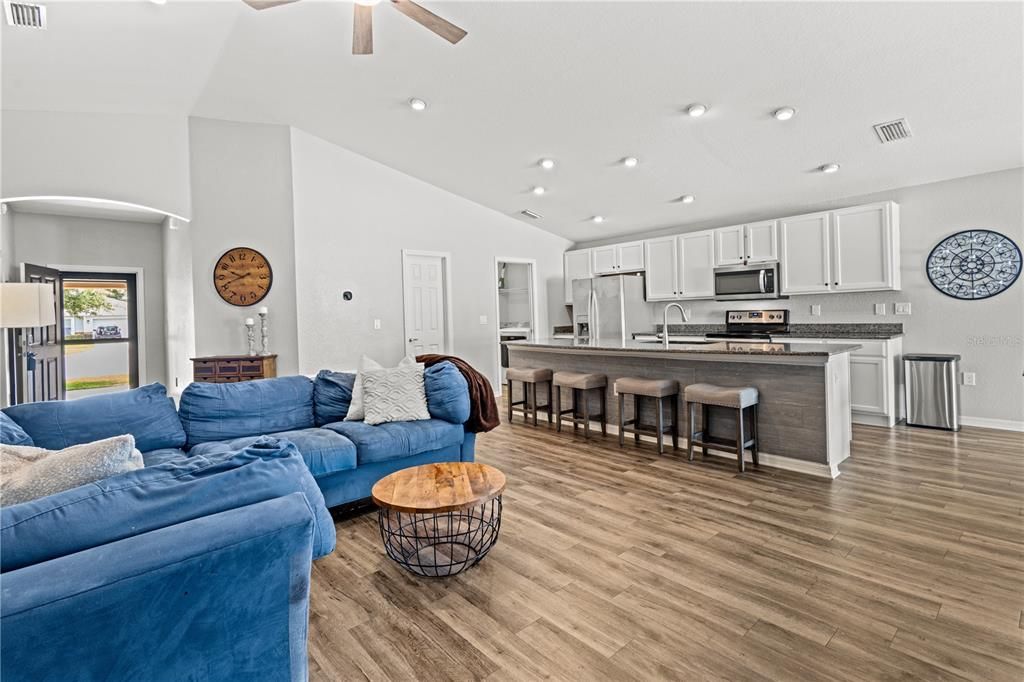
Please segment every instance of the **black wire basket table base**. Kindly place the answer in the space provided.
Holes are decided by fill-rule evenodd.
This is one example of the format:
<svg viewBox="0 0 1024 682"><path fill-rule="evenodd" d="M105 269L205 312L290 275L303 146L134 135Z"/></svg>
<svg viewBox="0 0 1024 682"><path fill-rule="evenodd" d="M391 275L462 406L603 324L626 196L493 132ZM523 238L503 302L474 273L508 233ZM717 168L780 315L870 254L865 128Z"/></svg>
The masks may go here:
<svg viewBox="0 0 1024 682"><path fill-rule="evenodd" d="M414 513L380 507L378 514L379 529L386 552L391 559L414 574L429 577L445 577L455 575L480 562L497 542L501 522L502 500L499 495L480 504L453 511L437 513Z"/></svg>

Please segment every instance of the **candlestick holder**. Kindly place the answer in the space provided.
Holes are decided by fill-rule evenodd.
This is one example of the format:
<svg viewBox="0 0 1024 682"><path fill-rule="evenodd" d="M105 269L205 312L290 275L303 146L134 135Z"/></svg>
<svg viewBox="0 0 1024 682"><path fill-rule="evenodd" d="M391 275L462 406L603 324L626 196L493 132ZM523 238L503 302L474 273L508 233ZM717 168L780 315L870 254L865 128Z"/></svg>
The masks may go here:
<svg viewBox="0 0 1024 682"><path fill-rule="evenodd" d="M260 312L259 314L261 330L261 355L265 356L270 355L269 344L268 314L264 312Z"/></svg>
<svg viewBox="0 0 1024 682"><path fill-rule="evenodd" d="M248 356L256 356L254 324L250 322L246 322L246 327L248 350Z"/></svg>

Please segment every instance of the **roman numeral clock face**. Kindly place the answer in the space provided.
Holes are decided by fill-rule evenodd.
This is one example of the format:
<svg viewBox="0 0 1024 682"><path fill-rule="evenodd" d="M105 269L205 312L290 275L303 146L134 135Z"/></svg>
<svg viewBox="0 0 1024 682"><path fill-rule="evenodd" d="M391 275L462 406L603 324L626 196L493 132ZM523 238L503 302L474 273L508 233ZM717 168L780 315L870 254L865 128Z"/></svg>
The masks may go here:
<svg viewBox="0 0 1024 682"><path fill-rule="evenodd" d="M213 280L217 292L223 300L230 304L241 307L254 305L266 297L272 285L273 277L271 266L265 257L258 251L245 247L236 247L224 253L215 265Z"/></svg>

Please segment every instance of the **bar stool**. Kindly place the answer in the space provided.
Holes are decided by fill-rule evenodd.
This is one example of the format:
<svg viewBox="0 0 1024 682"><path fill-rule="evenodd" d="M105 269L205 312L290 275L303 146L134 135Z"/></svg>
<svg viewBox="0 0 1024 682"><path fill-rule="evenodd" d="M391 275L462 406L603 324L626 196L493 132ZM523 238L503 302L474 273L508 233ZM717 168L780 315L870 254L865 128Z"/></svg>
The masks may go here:
<svg viewBox="0 0 1024 682"><path fill-rule="evenodd" d="M547 413L548 423L552 422L552 370L544 368L506 368L506 376L508 399L508 421L512 423L514 406L523 405L522 411L524 420L528 424L532 405L532 425L537 426L537 414L538 410L537 399L537 383L548 383L547 398ZM513 401L513 381L521 382L523 386L523 401Z"/></svg>
<svg viewBox="0 0 1024 682"><path fill-rule="evenodd" d="M687 404L689 425L688 459L692 462L695 446L701 447L702 456L707 456L708 445L737 455L739 472L745 471L744 452L746 447L750 446L753 465L758 466L758 408L759 396L757 388L751 387L730 388L707 384L695 384L685 387L684 398ZM716 406L736 410L736 431L734 440L711 436L708 406ZM695 414L698 403L702 409L702 431L697 432L695 425ZM750 415L749 439L746 436L744 425L744 411L749 409Z"/></svg>
<svg viewBox="0 0 1024 682"><path fill-rule="evenodd" d="M623 448L625 432L633 433L635 443L639 443L641 433L652 433L656 434L659 455L664 453L664 433L671 433L673 449L678 449L678 402L679 386L677 381L664 379L650 379L625 377L615 380L614 389L619 398L619 445ZM656 421L654 425L642 425L641 420L641 411L642 399L652 399L655 405ZM628 395L633 395L634 415L633 419L625 420L625 402ZM671 424L668 428L664 424L664 398L671 398Z"/></svg>
<svg viewBox="0 0 1024 682"><path fill-rule="evenodd" d="M581 423L584 429L584 438L589 439L589 428L591 418L600 419L602 435L607 435L606 404L606 396L607 376L600 374L594 374L559 371L553 374L553 384L555 388L555 400L556 430L561 433L562 419L563 415L572 413L573 430L575 434ZM599 415L590 415L589 402L587 391L599 390L601 410ZM561 410L561 388L568 388L572 390L573 406L569 409Z"/></svg>

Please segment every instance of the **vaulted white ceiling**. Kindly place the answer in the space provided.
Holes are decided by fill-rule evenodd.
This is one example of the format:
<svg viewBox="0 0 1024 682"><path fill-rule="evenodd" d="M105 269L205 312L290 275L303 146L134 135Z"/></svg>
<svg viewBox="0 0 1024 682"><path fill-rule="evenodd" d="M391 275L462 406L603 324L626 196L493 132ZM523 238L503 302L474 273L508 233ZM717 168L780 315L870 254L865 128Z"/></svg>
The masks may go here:
<svg viewBox="0 0 1024 682"><path fill-rule="evenodd" d="M424 4L470 32L460 44L451 46L383 3L374 10L374 56L351 55L352 4L341 0L309 1L255 13L239 1L95 2L50 3L47 32L3 28L3 102L4 108L182 114L293 125L511 216L526 207L544 216L535 225L578 241L656 228L808 206L827 200L1024 165L1024 5L1017 3L428 2ZM907 116L913 138L881 146L871 125ZM774 120L769 112L782 105L794 105L799 114L787 123ZM706 102L711 110L698 120L681 112L690 102ZM827 176L813 170L823 162L841 163L841 172ZM414 95L430 103L423 113L412 112L405 102ZM535 165L545 155L559 163L550 173ZM641 164L629 171L616 162L635 155ZM686 192L697 197L691 205L673 201ZM586 220L595 213L608 217L601 226ZM529 192L538 183L549 191L539 198Z"/></svg>

